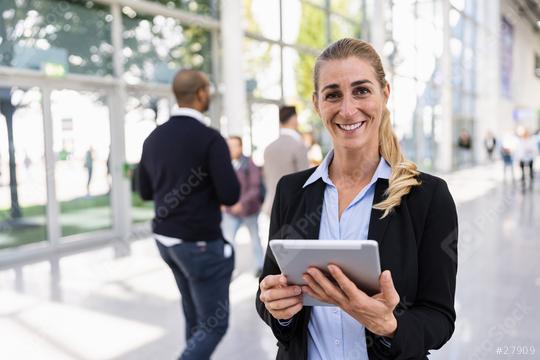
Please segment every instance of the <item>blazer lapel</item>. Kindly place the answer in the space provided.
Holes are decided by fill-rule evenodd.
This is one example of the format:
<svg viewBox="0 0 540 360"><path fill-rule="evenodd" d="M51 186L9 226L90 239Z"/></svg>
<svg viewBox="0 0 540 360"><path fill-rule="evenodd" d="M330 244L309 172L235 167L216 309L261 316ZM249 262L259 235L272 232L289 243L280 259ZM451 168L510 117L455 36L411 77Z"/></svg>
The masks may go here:
<svg viewBox="0 0 540 360"><path fill-rule="evenodd" d="M313 183L309 185L304 189L305 207L305 211L303 215L308 222L308 225L304 234L306 239L318 239L319 235L323 204L324 196L324 192L326 185L321 179L319 179Z"/></svg>
<svg viewBox="0 0 540 360"><path fill-rule="evenodd" d="M382 219L383 212L384 211L372 208L369 226L368 235L368 239L375 240L379 243L379 248L382 243L386 230L389 221L392 216L391 214ZM388 187L388 179L379 178L376 183L375 192L374 197L373 204L377 204L384 199L384 193Z"/></svg>

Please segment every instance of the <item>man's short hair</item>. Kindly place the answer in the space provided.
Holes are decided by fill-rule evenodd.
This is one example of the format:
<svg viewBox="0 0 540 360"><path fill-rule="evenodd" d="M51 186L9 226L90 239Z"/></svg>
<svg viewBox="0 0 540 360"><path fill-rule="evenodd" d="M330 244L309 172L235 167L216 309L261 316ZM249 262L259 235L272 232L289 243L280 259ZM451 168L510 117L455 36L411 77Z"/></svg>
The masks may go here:
<svg viewBox="0 0 540 360"><path fill-rule="evenodd" d="M177 72L173 80L172 86L173 92L175 96L178 103L188 104L194 101L198 90L210 85L206 75L200 71L189 69L184 69Z"/></svg>
<svg viewBox="0 0 540 360"><path fill-rule="evenodd" d="M290 119L292 117L296 115L296 110L295 106L281 106L279 110L279 120L282 125L287 123Z"/></svg>

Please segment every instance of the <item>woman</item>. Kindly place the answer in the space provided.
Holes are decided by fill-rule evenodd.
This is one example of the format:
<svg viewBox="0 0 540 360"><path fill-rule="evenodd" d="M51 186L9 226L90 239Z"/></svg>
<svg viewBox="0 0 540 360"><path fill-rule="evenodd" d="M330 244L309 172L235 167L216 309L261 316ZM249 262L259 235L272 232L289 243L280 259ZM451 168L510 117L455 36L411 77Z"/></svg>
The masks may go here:
<svg viewBox="0 0 540 360"><path fill-rule="evenodd" d="M271 252L267 251L256 302L258 313L270 327L278 341L278 359L326 359L335 358L360 359L425 359L430 349L438 349L452 336L455 320L454 299L457 264L457 217L454 203L444 180L417 171L414 164L404 159L392 127L386 105L390 91L379 56L367 42L351 39L342 39L326 48L315 63L313 105L332 138L333 148L319 167L283 177L278 184L271 217L270 239L372 239L378 241L381 261L380 293L370 297L360 290L334 265L328 266L329 279L320 269L308 268L305 275L307 286L290 285L280 271ZM302 293L335 305L331 307L302 307Z"/></svg>

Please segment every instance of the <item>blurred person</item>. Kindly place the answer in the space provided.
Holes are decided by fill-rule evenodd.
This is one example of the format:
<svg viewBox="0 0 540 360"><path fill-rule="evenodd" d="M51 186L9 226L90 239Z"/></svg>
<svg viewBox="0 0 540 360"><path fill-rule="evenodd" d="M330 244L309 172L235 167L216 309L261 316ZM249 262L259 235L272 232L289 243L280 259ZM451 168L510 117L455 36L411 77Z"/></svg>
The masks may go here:
<svg viewBox="0 0 540 360"><path fill-rule="evenodd" d="M450 339L455 327L454 297L456 284L458 224L455 204L445 182L441 179L418 171L415 164L405 159L393 129L387 105L390 89L379 56L369 43L354 39L342 39L330 45L320 54L315 62L313 104L332 140L333 148L318 167L286 176L279 181L272 210L270 239L372 239L378 241L382 273L379 279L381 292L371 297L358 289L336 265L329 265L327 269L308 268L304 276L307 286L288 285L286 277L282 275L270 248L267 249L256 305L261 318L269 325L278 341L277 359L299 359L318 360L334 358L338 353L340 358L363 359L427 359L430 349L439 349ZM334 306L303 307L303 293Z"/></svg>
<svg viewBox="0 0 540 360"><path fill-rule="evenodd" d="M488 157L489 161L493 161L493 155L494 151L497 146L497 141L495 137L491 131L488 131L484 140L484 146L488 155Z"/></svg>
<svg viewBox="0 0 540 360"><path fill-rule="evenodd" d="M193 70L181 70L175 75L172 86L178 107L173 109L169 120L154 130L145 140L138 170L139 191L143 200L154 200L155 214L152 226L159 253L172 272L181 295L181 300L185 321L186 346L180 356L182 360L208 360L228 328L229 310L229 286L234 266L234 249L223 237L220 226L221 218L220 205L232 205L239 200L240 186L233 168L227 143L219 132L207 126L203 113L208 110L210 102L210 84L206 74Z"/></svg>
<svg viewBox="0 0 540 360"><path fill-rule="evenodd" d="M249 232L253 255L256 263L256 276L259 277L262 270L263 260L263 250L259 234L258 218L262 203L261 198L261 183L262 179L260 170L253 162L251 158L244 155L242 151L242 139L238 136L230 136L227 141L230 150L233 168L234 168L241 188L239 201L235 204L224 208L222 223L222 228L225 238L233 242L238 231L242 225L246 226Z"/></svg>
<svg viewBox="0 0 540 360"><path fill-rule="evenodd" d="M263 206L263 210L268 216L270 214L276 186L280 178L285 175L302 170L307 169L309 165L307 151L300 134L298 131L298 120L295 106L282 106L279 110L280 134L279 138L267 146L264 152L264 162L263 173L267 192Z"/></svg>
<svg viewBox="0 0 540 360"><path fill-rule="evenodd" d="M92 179L93 174L94 156L94 150L92 146L90 146L86 152L84 162L84 166L87 170L87 182L86 186L87 192L87 196L90 196L90 186Z"/></svg>
<svg viewBox="0 0 540 360"><path fill-rule="evenodd" d="M322 150L320 146L316 141L314 136L312 132L303 132L302 135L304 143L308 150L308 154L307 152L310 167L317 166L320 164L323 158Z"/></svg>
<svg viewBox="0 0 540 360"><path fill-rule="evenodd" d="M514 158L513 154L516 146L516 139L514 135L506 134L501 137L500 149L501 157L503 161L503 169L504 179L506 182L507 176L507 172L510 171L511 179L513 183L515 182L514 163Z"/></svg>
<svg viewBox="0 0 540 360"><path fill-rule="evenodd" d="M461 129L458 139L457 146L458 144L459 161L460 165L469 165L471 162L472 140L470 133L465 129Z"/></svg>
<svg viewBox="0 0 540 360"><path fill-rule="evenodd" d="M28 153L25 150L23 163L24 165L25 171L25 175L28 180L32 181L32 172L31 170L33 162Z"/></svg>
<svg viewBox="0 0 540 360"><path fill-rule="evenodd" d="M526 181L526 169L528 170L530 182L528 186L533 187L534 173L534 159L536 155L537 149L537 144L534 138L532 137L527 129L523 128L519 133L519 138L516 149L516 158L519 162L519 164L521 171L521 181L523 186L525 187Z"/></svg>
<svg viewBox="0 0 540 360"><path fill-rule="evenodd" d="M503 146L501 148L501 155L503 162L503 168L504 178L506 181L507 173L508 168L510 171L512 182L514 182L515 178L513 164L512 150L509 147Z"/></svg>

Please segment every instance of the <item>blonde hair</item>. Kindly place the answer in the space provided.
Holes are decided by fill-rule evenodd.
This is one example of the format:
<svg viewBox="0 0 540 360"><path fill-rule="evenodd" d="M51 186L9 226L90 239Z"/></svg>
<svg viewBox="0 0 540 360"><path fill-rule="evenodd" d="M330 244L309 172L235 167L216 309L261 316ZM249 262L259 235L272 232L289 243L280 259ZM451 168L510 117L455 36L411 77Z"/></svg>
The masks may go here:
<svg viewBox="0 0 540 360"><path fill-rule="evenodd" d="M411 191L412 187L420 185L418 178L419 172L415 163L406 160L401 150L397 137L394 132L392 127L389 110L385 108L382 115L381 123L379 129L379 153L388 163L392 170L388 188L385 193L385 199L372 207L383 211L382 219L390 214L394 208L400 205L402 197L406 195ZM316 94L318 91L318 80L322 63L327 61L355 57L368 61L374 69L377 80L383 89L386 85L385 73L379 56L372 46L367 42L360 40L348 38L344 38L329 45L318 57L315 64L313 79Z"/></svg>

